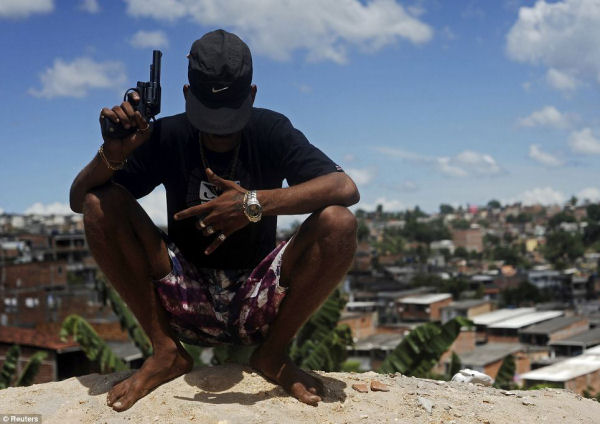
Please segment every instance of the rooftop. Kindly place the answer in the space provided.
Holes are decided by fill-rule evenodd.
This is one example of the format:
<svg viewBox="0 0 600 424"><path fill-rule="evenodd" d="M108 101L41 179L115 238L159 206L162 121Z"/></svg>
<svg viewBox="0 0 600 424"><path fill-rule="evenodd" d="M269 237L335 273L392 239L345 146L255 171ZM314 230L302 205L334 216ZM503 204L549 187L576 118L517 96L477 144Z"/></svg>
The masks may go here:
<svg viewBox="0 0 600 424"><path fill-rule="evenodd" d="M30 346L58 351L59 352L68 350L79 349L79 345L75 342L71 341L67 342L62 342L57 334L40 332L38 330L26 328L5 326L0 326L0 343L15 344L22 346Z"/></svg>
<svg viewBox="0 0 600 424"><path fill-rule="evenodd" d="M556 363L552 365L534 370L521 375L521 378L526 380L564 382L580 376L585 375L600 370L600 347L596 347L585 352L581 355Z"/></svg>
<svg viewBox="0 0 600 424"><path fill-rule="evenodd" d="M469 300L465 300L452 302L452 303L444 308L445 309L453 309L460 310L467 309L485 304L490 302L488 300L480 299L471 299Z"/></svg>
<svg viewBox="0 0 600 424"><path fill-rule="evenodd" d="M481 367L500 360L509 355L524 350L524 346L518 343L487 343L487 344L476 346L474 350L459 355L463 367Z"/></svg>
<svg viewBox="0 0 600 424"><path fill-rule="evenodd" d="M575 323L584 321L587 322L587 318L578 316L568 317L561 316L557 318L551 319L542 323L533 325L525 329L521 330L521 334L550 334L560 330L571 325Z"/></svg>
<svg viewBox="0 0 600 424"><path fill-rule="evenodd" d="M535 308L516 308L514 309L501 309L491 312L479 315L473 318L474 325L483 325L487 326L500 321L534 312L535 312Z"/></svg>
<svg viewBox="0 0 600 424"><path fill-rule="evenodd" d="M400 299L399 302L403 304L420 304L425 305L434 303L442 301L448 299L452 298L452 295L448 293L439 293L437 294L426 294L418 296L411 296Z"/></svg>
<svg viewBox="0 0 600 424"><path fill-rule="evenodd" d="M549 343L550 345L581 346L585 348L589 346L593 346L600 345L600 327L578 334L567 339L556 341Z"/></svg>
<svg viewBox="0 0 600 424"><path fill-rule="evenodd" d="M366 350L379 349L389 351L393 350L401 342L404 337L403 335L396 333L381 333L379 334L375 334L358 340L355 344L352 350Z"/></svg>
<svg viewBox="0 0 600 424"><path fill-rule="evenodd" d="M493 324L487 327L490 328L520 329L527 326L535 324L561 316L564 314L564 311L541 311L539 312L533 312L523 315L516 316Z"/></svg>

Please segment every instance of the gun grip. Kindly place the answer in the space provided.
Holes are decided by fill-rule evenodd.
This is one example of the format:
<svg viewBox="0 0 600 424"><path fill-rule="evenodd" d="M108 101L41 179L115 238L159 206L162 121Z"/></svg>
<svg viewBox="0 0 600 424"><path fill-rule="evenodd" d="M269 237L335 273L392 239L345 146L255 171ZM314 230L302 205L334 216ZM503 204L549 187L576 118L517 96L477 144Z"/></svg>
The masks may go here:
<svg viewBox="0 0 600 424"><path fill-rule="evenodd" d="M134 127L126 129L119 123L115 123L109 119L105 117L101 118L101 131L103 136L105 137L118 139L126 137L132 134L136 131L136 128Z"/></svg>

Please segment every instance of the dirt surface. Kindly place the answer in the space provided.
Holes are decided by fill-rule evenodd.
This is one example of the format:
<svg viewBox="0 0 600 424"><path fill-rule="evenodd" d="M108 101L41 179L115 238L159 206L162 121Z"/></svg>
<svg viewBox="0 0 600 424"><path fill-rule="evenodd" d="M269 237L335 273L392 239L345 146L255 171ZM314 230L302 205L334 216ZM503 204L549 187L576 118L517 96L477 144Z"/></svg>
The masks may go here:
<svg viewBox="0 0 600 424"><path fill-rule="evenodd" d="M327 394L318 407L307 406L290 397L280 388L268 382L248 368L232 365L197 369L156 389L126 412L118 413L106 406L106 393L113 384L127 376L129 372L106 375L96 374L24 388L11 388L0 391L0 414L41 414L43 424L62 423L195 423L228 424L275 423L472 423L600 423L600 403L593 401L563 390L552 389L506 392L487 387L457 382L442 382L412 378L397 375L328 373L317 373L326 385ZM360 393L351 387L357 383L366 383L369 388L373 379L387 385L390 390Z"/></svg>

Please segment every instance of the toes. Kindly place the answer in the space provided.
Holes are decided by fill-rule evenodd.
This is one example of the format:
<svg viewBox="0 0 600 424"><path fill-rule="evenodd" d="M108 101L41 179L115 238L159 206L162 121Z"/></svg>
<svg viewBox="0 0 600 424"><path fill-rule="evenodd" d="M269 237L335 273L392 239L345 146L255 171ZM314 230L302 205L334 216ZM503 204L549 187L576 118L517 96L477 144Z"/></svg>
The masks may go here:
<svg viewBox="0 0 600 424"><path fill-rule="evenodd" d="M107 406L111 406L126 393L126 386L123 384L117 384L108 392L107 397Z"/></svg>

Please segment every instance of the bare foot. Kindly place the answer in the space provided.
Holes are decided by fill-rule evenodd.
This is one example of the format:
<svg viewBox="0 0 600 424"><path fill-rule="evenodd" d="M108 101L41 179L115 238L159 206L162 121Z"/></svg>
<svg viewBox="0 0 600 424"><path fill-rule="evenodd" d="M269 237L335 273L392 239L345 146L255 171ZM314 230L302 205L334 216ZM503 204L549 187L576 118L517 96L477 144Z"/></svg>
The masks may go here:
<svg viewBox="0 0 600 424"><path fill-rule="evenodd" d="M130 377L117 384L108 392L107 399L107 404L112 407L115 411L121 412L128 409L138 400L146 395L154 388L164 383L190 371L193 365L193 360L183 348L178 349L180 350L156 353L145 361L141 368Z"/></svg>
<svg viewBox="0 0 600 424"><path fill-rule="evenodd" d="M250 360L250 365L268 379L281 386L291 395L300 401L309 405L316 406L322 400L323 392L323 385L321 381L302 370L292 362L290 357L276 358L266 355L261 355L260 348L255 351Z"/></svg>

